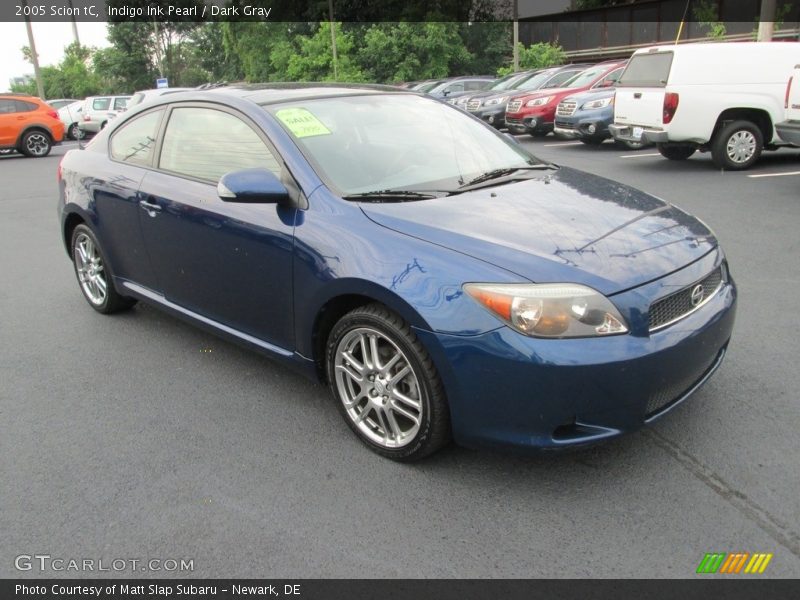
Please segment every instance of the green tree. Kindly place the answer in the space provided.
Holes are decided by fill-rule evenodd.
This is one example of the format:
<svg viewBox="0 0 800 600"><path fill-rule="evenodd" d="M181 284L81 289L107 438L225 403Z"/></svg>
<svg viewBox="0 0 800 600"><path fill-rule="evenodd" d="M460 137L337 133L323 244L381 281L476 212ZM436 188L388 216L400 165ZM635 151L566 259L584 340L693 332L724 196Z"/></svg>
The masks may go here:
<svg viewBox="0 0 800 600"><path fill-rule="evenodd" d="M58 98L74 98L78 99L97 93L101 87L98 79L89 67L93 49L73 43L65 48L63 60L57 65L41 67L40 72L42 77L45 97L49 99ZM12 91L36 95L38 91L34 81L27 85L12 86ZM30 61L30 51L28 47L23 47L23 55Z"/></svg>
<svg viewBox="0 0 800 600"><path fill-rule="evenodd" d="M469 52L459 34L459 24L443 22L411 23L382 23L371 26L363 36L363 44L358 53L358 61L369 80L380 82L394 82L443 77L468 71L474 55Z"/></svg>
<svg viewBox="0 0 800 600"><path fill-rule="evenodd" d="M526 48L521 42L519 45L519 62L521 69L538 69L563 64L565 60L565 54L563 50L560 46L548 43L536 43ZM498 75L502 76L513 71L513 66L507 66L498 69Z"/></svg>
<svg viewBox="0 0 800 600"><path fill-rule="evenodd" d="M342 23L320 23L316 32L310 36L298 36L297 41L298 51L288 55L288 46L284 44L278 48L273 65L286 64L286 76L291 81L328 81L361 82L366 81L364 73L354 60L355 41L353 34L342 31ZM331 29L332 25L336 36L337 60L335 69L331 41Z"/></svg>

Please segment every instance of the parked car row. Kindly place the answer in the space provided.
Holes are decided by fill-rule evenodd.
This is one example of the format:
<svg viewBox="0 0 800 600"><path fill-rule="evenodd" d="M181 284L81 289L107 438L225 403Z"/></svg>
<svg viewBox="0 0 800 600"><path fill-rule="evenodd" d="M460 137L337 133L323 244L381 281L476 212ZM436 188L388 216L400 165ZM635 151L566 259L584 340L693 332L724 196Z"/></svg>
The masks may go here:
<svg viewBox="0 0 800 600"><path fill-rule="evenodd" d="M45 101L31 95L10 93L0 94L0 154L8 154L15 151L30 157L48 156L53 146L67 139L80 140L105 128L109 122L127 109L165 94L188 90L192 88L160 88L137 92L133 95L115 95L91 96L81 100L63 98Z"/></svg>

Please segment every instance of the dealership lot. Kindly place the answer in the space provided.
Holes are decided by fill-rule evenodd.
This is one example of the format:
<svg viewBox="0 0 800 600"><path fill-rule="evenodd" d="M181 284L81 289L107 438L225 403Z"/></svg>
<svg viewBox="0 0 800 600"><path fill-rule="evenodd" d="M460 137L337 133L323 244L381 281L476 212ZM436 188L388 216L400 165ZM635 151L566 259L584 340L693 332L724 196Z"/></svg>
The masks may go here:
<svg viewBox="0 0 800 600"><path fill-rule="evenodd" d="M719 172L705 153L683 162L667 161L650 148L635 153L607 143L598 148L525 136L520 140L542 158L622 181L671 201L703 219L715 230L727 253L740 291L738 322L725 366L696 396L652 428L611 443L581 451L524 457L452 447L421 463L403 466L377 457L361 446L344 424L325 390L263 359L141 304L127 314L103 318L85 306L61 242L55 215L55 170L64 147L43 160L0 156L0 244L2 248L0 383L0 530L5 532L0 577L26 576L13 568L16 555L40 553L70 559L193 558L194 572L165 574L217 577L532 577L595 576L690 577L706 552L774 552L767 576L796 576L800 569L800 496L797 479L800 372L793 366L799 349L796 307L800 288L796 226L800 221L800 150L769 153L749 172Z"/></svg>

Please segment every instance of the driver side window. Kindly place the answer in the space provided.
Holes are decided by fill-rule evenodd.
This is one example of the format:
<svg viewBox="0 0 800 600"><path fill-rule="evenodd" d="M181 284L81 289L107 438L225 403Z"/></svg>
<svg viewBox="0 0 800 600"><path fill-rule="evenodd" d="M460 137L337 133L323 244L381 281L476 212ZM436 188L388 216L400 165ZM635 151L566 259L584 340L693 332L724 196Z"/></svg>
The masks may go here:
<svg viewBox="0 0 800 600"><path fill-rule="evenodd" d="M175 173L216 183L226 172L250 168L267 168L280 177L281 165L264 142L248 124L238 117L222 110L197 107L181 107L173 109L165 131L158 168Z"/></svg>

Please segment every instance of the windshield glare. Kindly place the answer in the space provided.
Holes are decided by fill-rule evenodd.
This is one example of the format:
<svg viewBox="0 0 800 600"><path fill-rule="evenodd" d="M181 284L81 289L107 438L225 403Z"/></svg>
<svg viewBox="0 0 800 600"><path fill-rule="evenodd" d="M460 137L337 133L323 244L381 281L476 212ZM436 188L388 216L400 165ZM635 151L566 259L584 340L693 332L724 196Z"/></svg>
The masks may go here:
<svg viewBox="0 0 800 600"><path fill-rule="evenodd" d="M464 113L446 104L414 95L392 94L370 95L320 99L265 107L293 138L323 179L327 180L341 196L385 190L452 191L481 174L492 170L528 166L540 162L520 147Z"/></svg>
<svg viewBox="0 0 800 600"><path fill-rule="evenodd" d="M553 75L553 71L547 71L545 72L541 72L533 76L529 79L517 86L517 89L522 90L530 90L537 89Z"/></svg>

